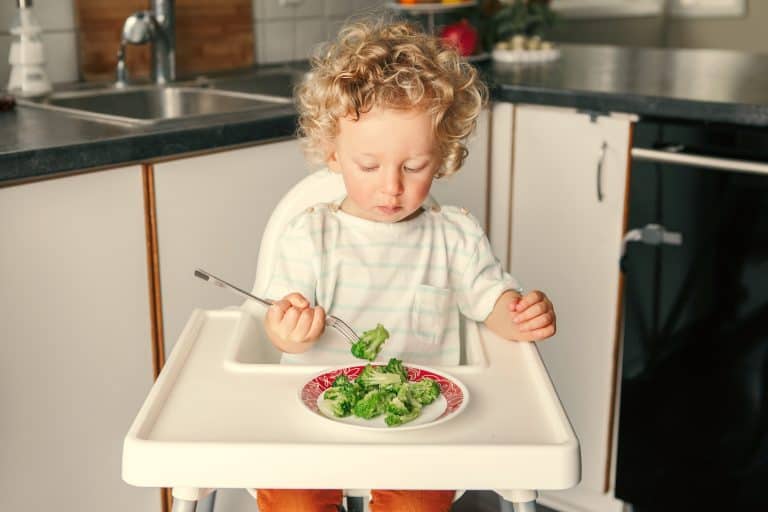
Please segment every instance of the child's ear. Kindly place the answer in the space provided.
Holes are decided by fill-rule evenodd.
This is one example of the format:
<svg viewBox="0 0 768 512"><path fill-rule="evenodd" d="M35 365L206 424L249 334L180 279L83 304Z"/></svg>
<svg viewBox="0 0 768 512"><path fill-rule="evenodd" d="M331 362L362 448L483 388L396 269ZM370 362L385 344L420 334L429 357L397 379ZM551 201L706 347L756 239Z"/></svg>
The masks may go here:
<svg viewBox="0 0 768 512"><path fill-rule="evenodd" d="M338 155L335 151L329 151L326 161L328 169L334 172L341 172L341 168L339 160Z"/></svg>

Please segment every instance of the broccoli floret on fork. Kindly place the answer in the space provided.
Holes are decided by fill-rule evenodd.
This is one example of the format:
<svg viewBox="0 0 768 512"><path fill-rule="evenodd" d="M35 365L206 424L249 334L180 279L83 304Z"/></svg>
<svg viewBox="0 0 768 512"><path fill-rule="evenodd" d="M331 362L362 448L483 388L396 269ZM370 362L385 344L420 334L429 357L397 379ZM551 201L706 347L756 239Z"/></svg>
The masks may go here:
<svg viewBox="0 0 768 512"><path fill-rule="evenodd" d="M352 354L358 358L373 361L379 353L384 343L389 337L389 333L380 323L375 328L364 332L357 341L352 345L351 350Z"/></svg>

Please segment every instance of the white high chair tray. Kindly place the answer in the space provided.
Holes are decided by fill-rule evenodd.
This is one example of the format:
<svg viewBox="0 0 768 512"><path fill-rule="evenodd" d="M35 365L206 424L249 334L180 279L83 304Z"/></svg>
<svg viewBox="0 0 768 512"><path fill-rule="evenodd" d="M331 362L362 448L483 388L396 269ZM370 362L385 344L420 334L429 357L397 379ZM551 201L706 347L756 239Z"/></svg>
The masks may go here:
<svg viewBox="0 0 768 512"><path fill-rule="evenodd" d="M542 490L570 488L579 482L580 474L579 444L560 404L534 344L502 340L485 328L476 329L467 344L465 365L435 367L463 381L472 397L465 411L452 420L428 428L398 432L352 429L309 413L295 396L305 382L325 369L319 366L293 366L259 362L276 360L257 317L240 309L194 311L166 364L125 437L123 455L123 480L135 486L202 488L338 488Z"/></svg>

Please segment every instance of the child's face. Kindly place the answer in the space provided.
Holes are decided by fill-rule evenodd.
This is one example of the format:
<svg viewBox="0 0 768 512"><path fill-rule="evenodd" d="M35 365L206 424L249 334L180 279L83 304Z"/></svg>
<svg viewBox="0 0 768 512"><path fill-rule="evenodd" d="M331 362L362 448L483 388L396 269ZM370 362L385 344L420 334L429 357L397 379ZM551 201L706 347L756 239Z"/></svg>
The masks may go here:
<svg viewBox="0 0 768 512"><path fill-rule="evenodd" d="M342 173L348 195L342 206L343 211L359 217L380 222L397 222L406 218L418 210L429 193L433 178L440 165L430 114L419 110L405 110L383 109L377 107L361 115L358 121L346 118L339 120L339 129L328 162L329 169Z"/></svg>

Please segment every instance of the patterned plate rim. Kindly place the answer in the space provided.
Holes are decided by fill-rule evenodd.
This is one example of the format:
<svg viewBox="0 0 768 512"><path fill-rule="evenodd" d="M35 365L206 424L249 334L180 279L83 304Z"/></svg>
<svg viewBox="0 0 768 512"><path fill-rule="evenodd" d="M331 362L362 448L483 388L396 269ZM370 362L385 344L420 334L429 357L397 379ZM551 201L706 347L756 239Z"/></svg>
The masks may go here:
<svg viewBox="0 0 768 512"><path fill-rule="evenodd" d="M344 422L339 419L331 418L322 413L317 406L317 400L321 393L331 386L333 382L338 375L344 374L351 378L356 378L367 364L360 364L340 367L330 368L315 375L304 383L299 390L298 397L305 409L327 420L340 424L356 428L380 431L402 431L433 426L455 417L465 409L469 401L469 392L465 385L457 378L441 370L419 365L404 364L408 374L408 381L418 381L425 377L429 377L435 379L441 387L441 391L447 403L446 410L439 416L430 422L413 425L406 424L395 428L384 428ZM380 363L373 363L374 366L386 366Z"/></svg>

